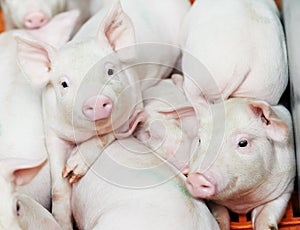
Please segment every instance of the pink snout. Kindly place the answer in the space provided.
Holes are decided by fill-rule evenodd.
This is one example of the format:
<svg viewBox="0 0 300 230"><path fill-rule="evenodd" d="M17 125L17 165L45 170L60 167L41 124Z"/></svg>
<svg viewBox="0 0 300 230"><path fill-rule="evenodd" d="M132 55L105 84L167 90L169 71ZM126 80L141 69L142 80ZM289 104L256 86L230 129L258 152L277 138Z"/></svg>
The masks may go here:
<svg viewBox="0 0 300 230"><path fill-rule="evenodd" d="M197 173L192 173L188 175L186 183L186 186L189 192L193 197L200 198L208 198L214 195L215 193L215 185L206 178L203 174Z"/></svg>
<svg viewBox="0 0 300 230"><path fill-rule="evenodd" d="M113 101L109 98L103 95L99 95L101 96L96 96L92 97L86 101L83 107L83 113L87 119L91 120L92 121L97 121L99 120L108 118L111 115L113 107Z"/></svg>
<svg viewBox="0 0 300 230"><path fill-rule="evenodd" d="M24 22L23 23L25 28L28 29L36 29L41 27L46 24L49 20L49 17L44 14L45 13L39 12L32 12L34 13L30 13L24 18Z"/></svg>

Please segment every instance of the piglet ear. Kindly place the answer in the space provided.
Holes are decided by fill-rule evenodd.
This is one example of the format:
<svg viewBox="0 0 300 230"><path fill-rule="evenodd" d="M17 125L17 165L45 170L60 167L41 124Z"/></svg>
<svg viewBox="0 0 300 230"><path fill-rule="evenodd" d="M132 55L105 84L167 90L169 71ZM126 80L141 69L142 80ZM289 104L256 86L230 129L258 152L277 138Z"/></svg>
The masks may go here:
<svg viewBox="0 0 300 230"><path fill-rule="evenodd" d="M65 44L70 38L77 23L80 14L78 10L73 10L59 14L52 18L50 22L49 22L44 26L38 29L34 30L28 30L28 34L29 33L37 39L37 40L42 41L51 45L58 48Z"/></svg>
<svg viewBox="0 0 300 230"><path fill-rule="evenodd" d="M166 119L172 119L177 120L182 127L182 128L190 137L194 137L197 135L198 131L198 124L194 108L192 106L188 105L177 108L173 108L172 110L166 111L159 111L159 113L164 114Z"/></svg>
<svg viewBox="0 0 300 230"><path fill-rule="evenodd" d="M135 36L134 27L131 20L127 14L123 10L119 1L113 5L113 6L109 12L108 12L100 26L98 33L98 37L102 43L106 41L107 44L107 41L114 51L118 51L123 48L128 47L124 50L120 51L121 58L127 59L131 59L135 58L136 52L133 46L135 42Z"/></svg>
<svg viewBox="0 0 300 230"><path fill-rule="evenodd" d="M133 134L139 124L145 122L147 118L147 116L145 112L141 111L137 111L120 129L119 127L119 130L115 132L115 135L117 139L123 139L128 137Z"/></svg>
<svg viewBox="0 0 300 230"><path fill-rule="evenodd" d="M22 71L32 84L36 86L43 87L48 83L50 79L51 63L57 51L52 47L41 42L30 40L17 36L15 38L17 42L17 55L18 63Z"/></svg>
<svg viewBox="0 0 300 230"><path fill-rule="evenodd" d="M2 160L0 163L3 171L4 173L5 171L5 175L0 175L6 178L12 182L17 186L20 186L25 185L31 182L31 181L38 173L45 164L47 161L47 159L38 160L34 159L9 158L9 159Z"/></svg>
<svg viewBox="0 0 300 230"><path fill-rule="evenodd" d="M269 104L263 101L251 101L249 104L250 108L254 114L260 118L263 123L264 126L267 134L270 138L276 141L281 142L287 139L289 134L288 125L278 117L276 113L274 112Z"/></svg>
<svg viewBox="0 0 300 230"><path fill-rule="evenodd" d="M165 115L167 119L171 119L180 120L186 117L196 116L195 115L195 111L193 107L188 105L177 108L172 108L169 110L160 111L158 112Z"/></svg>

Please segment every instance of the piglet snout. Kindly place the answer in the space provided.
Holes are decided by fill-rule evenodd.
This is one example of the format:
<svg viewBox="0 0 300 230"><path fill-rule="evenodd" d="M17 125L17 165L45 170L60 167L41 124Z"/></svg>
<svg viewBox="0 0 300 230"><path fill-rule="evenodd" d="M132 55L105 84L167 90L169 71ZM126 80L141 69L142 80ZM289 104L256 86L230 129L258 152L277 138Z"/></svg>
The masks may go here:
<svg viewBox="0 0 300 230"><path fill-rule="evenodd" d="M43 13L41 12L32 12L34 13L30 13L24 18L24 22L23 23L25 28L28 29L36 29L41 27L46 24L49 20L49 17Z"/></svg>
<svg viewBox="0 0 300 230"><path fill-rule="evenodd" d="M192 173L188 175L186 183L186 186L189 192L193 197L200 198L208 198L214 195L215 193L215 185L210 181L202 174L198 173Z"/></svg>
<svg viewBox="0 0 300 230"><path fill-rule="evenodd" d="M86 101L83 107L83 113L87 119L92 120L90 121L95 121L108 118L111 115L113 107L113 102L110 98L103 95L99 95L101 96L95 96L91 98Z"/></svg>

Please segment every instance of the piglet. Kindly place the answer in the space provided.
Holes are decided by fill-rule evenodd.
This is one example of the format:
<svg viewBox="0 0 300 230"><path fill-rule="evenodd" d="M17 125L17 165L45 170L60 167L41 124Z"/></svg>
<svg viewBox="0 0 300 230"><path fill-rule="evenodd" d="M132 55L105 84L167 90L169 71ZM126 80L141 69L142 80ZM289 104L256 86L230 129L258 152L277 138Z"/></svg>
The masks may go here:
<svg viewBox="0 0 300 230"><path fill-rule="evenodd" d="M188 229L186 230L211 229L215 230L219 229L218 224L203 201L194 199L189 194L186 190L184 184L185 178L180 172L165 161L162 161L155 153L133 137L117 140L107 147L88 172L80 181L73 185L72 194L72 207L75 220L79 229L82 230L99 229L104 230L113 229L136 230L149 230L158 229L171 230Z"/></svg>
<svg viewBox="0 0 300 230"><path fill-rule="evenodd" d="M45 27L35 30L12 30L0 34L0 44L1 48L0 57L1 61L0 66L0 79L1 83L0 88L0 158L9 158L14 157L27 159L44 157L48 156L45 144L42 112L41 95L41 89L33 88L25 78L17 63L16 52L16 42L14 38L16 34L25 36L29 38L34 38L51 43L54 46L58 47L65 43L69 38L78 17L78 11L70 11L55 16ZM51 203L51 194L49 164L47 164L31 182L25 186L22 186L22 192L33 197L46 208L50 209Z"/></svg>
<svg viewBox="0 0 300 230"><path fill-rule="evenodd" d="M90 0L84 0L86 1L78 0L24 0L20 1L8 0L0 0L4 15L5 21L5 26L6 30L17 29L36 29L40 28L44 26L56 15L65 11L73 10L75 9L80 11L80 16L78 22L78 26L82 25L84 21L88 19L90 15L90 10L89 8Z"/></svg>
<svg viewBox="0 0 300 230"><path fill-rule="evenodd" d="M42 95L43 99L45 131L47 148L49 153L49 160L53 185L52 189L53 203L52 209L55 217L64 229L70 229L71 223L71 216L70 197L71 187L68 181L61 176L64 169L64 177L70 177L70 182L75 182L88 170L88 165L84 160L78 146L87 142L91 146L100 146L104 147L112 142L117 137L126 136L131 134L137 124L142 117L141 112L142 108L140 90L134 69L128 68L135 56L134 48L125 56L117 50L121 47L133 44L134 40L133 28L129 17L121 10L120 5L116 5L112 10L107 13L98 31L98 35L79 43L70 44L59 50L48 44L18 37L18 57L20 66L32 84L43 89ZM71 152L74 163L69 163L65 169L66 159ZM77 161L81 161L81 167L78 167Z"/></svg>
<svg viewBox="0 0 300 230"><path fill-rule="evenodd" d="M287 85L288 79L288 71L285 38L278 10L273 0L199 0L194 3L190 11L186 16L182 27L181 34L183 52L182 63L182 70L184 74L184 89L188 98L195 108L200 107L206 101L212 103L218 102L233 97L243 97L264 100L273 105L277 104Z"/></svg>
<svg viewBox="0 0 300 230"><path fill-rule="evenodd" d="M188 101L181 87L181 82L177 82L177 77L174 73L172 79L164 79L154 86L149 88L143 92L144 110L146 114L145 122L140 124L134 134L138 139L170 162L185 174L187 172L190 158L190 154L195 141L198 142L196 137L198 132L196 119L194 110L192 106Z"/></svg>
<svg viewBox="0 0 300 230"><path fill-rule="evenodd" d="M23 229L37 230L42 229L57 230L61 229L60 227L53 217L44 207L29 196L18 192L18 188L30 182L37 174L45 164L45 160L42 161L33 159L12 158L0 159L0 185L1 189L0 202L0 228L3 230L25 230Z"/></svg>
<svg viewBox="0 0 300 230"><path fill-rule="evenodd" d="M281 105L271 106L267 102L248 99L230 99L222 103L212 105L207 111L203 112L199 130L200 143L198 149L190 165L190 170L186 184L188 190L193 197L209 199L212 203L213 209L222 229L229 229L229 216L226 208L238 213L246 214L252 210L252 227L257 230L266 229L278 229L277 225L284 214L288 202L293 191L295 172L295 158L294 154L291 115L288 110Z"/></svg>

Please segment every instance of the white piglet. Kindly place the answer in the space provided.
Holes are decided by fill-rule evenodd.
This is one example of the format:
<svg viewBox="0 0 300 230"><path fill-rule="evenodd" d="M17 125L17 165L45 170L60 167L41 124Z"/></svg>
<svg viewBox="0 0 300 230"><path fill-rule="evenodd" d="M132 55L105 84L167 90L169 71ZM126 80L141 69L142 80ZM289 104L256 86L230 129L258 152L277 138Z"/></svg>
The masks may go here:
<svg viewBox="0 0 300 230"><path fill-rule="evenodd" d="M18 188L31 182L31 181L38 173L45 164L46 160L40 161L33 159L12 158L0 159L0 185L1 189L0 204L0 230L37 230L41 229L60 230L61 228L50 213L40 204L30 197L18 191Z"/></svg>
<svg viewBox="0 0 300 230"><path fill-rule="evenodd" d="M199 129L200 145L191 163L187 183L187 187L192 196L210 200L217 219L221 225L221 229L229 229L230 220L226 208L238 213L246 214L251 211L253 228L257 230L266 229L278 229L277 225L283 216L289 200L293 191L295 172L295 155L293 143L292 126L291 116L288 110L282 106L272 106L262 101L235 98L213 105L205 112L201 114L201 123Z"/></svg>
<svg viewBox="0 0 300 230"><path fill-rule="evenodd" d="M107 147L84 177L77 183L73 185L72 196L72 206L75 220L80 230L89 230L93 229L110 230L114 229L135 230L141 229L146 230L160 229L167 230L179 230L184 229L188 230L211 229L215 230L219 229L218 224L203 201L192 198L186 190L184 185L185 177L177 170L166 162L155 156L154 152L133 137L121 140L117 140Z"/></svg>
<svg viewBox="0 0 300 230"><path fill-rule="evenodd" d="M146 114L146 118L144 122L139 125L134 135L141 141L175 166L181 171L185 173L188 171L189 162L194 144L198 142L197 135L197 121L193 107L188 101L183 92L181 86L176 86L176 78L171 79L164 79L154 86L149 88L143 92L144 110Z"/></svg>
<svg viewBox="0 0 300 230"><path fill-rule="evenodd" d="M264 100L273 105L277 104L287 85L288 79L288 71L285 38L280 18L279 12L273 0L200 0L195 2L186 17L181 31L183 52L182 63L182 70L184 74L184 89L190 102L194 105L196 109L205 101L212 103L234 97L243 97Z"/></svg>
<svg viewBox="0 0 300 230"><path fill-rule="evenodd" d="M0 159L14 157L27 159L36 158L47 157L47 151L45 145L45 139L43 123L41 97L41 89L33 88L25 78L17 63L17 45L14 37L16 34L49 42L53 45L58 47L67 42L78 17L78 12L72 11L56 15L45 27L35 30L12 30L0 34L0 42L1 50L0 57L1 61L0 66L0 79L1 83L0 88ZM23 192L33 197L45 207L50 209L51 203L51 194L49 164L47 164L35 178L32 182L27 185L22 187Z"/></svg>
<svg viewBox="0 0 300 230"><path fill-rule="evenodd" d="M40 28L44 26L56 15L65 11L72 10L76 9L80 11L80 15L79 19L77 23L80 25L89 18L90 14L89 3L90 5L90 0L32 0L0 0L4 15L5 22L5 26L6 30L16 29L20 28L27 29L35 29ZM99 8L102 6L100 4Z"/></svg>
<svg viewBox="0 0 300 230"><path fill-rule="evenodd" d="M140 56L134 45L139 42L157 42L178 41L165 27L163 18L167 18L166 22L175 25L173 33L178 36L179 28L179 22L178 15L171 14L175 21L171 20L169 16L162 15L160 21L153 13L152 5L156 5L156 9L165 9L166 1L154 1L123 1L122 3L131 9L132 17L124 12L119 3L114 4L110 11L104 10L100 12L101 16L96 20L88 21L69 44L58 50L51 46L40 42L18 38L18 58L21 67L32 83L43 87L43 101L46 138L53 183L53 213L64 228L69 229L71 225L71 214L70 199L71 187L61 175L69 153L73 152L64 172L64 176L70 176L70 182L74 182L84 175L89 166L95 159L90 162L86 162L83 156L88 153L81 154L80 146L86 144L95 148L104 147L110 143L116 138L123 138L131 134L139 122L143 120L141 92L139 81L139 77L144 78L147 71L140 73L133 67ZM189 3L183 0L171 7L180 13L181 19L188 8ZM167 54L162 51L160 59L170 57L174 63L178 57L172 52ZM167 1L171 6L175 1ZM153 28L145 32L144 28ZM154 32L161 32L157 37ZM142 27L132 26L136 23ZM162 74L155 78L162 78ZM138 40L143 35L143 40Z"/></svg>

